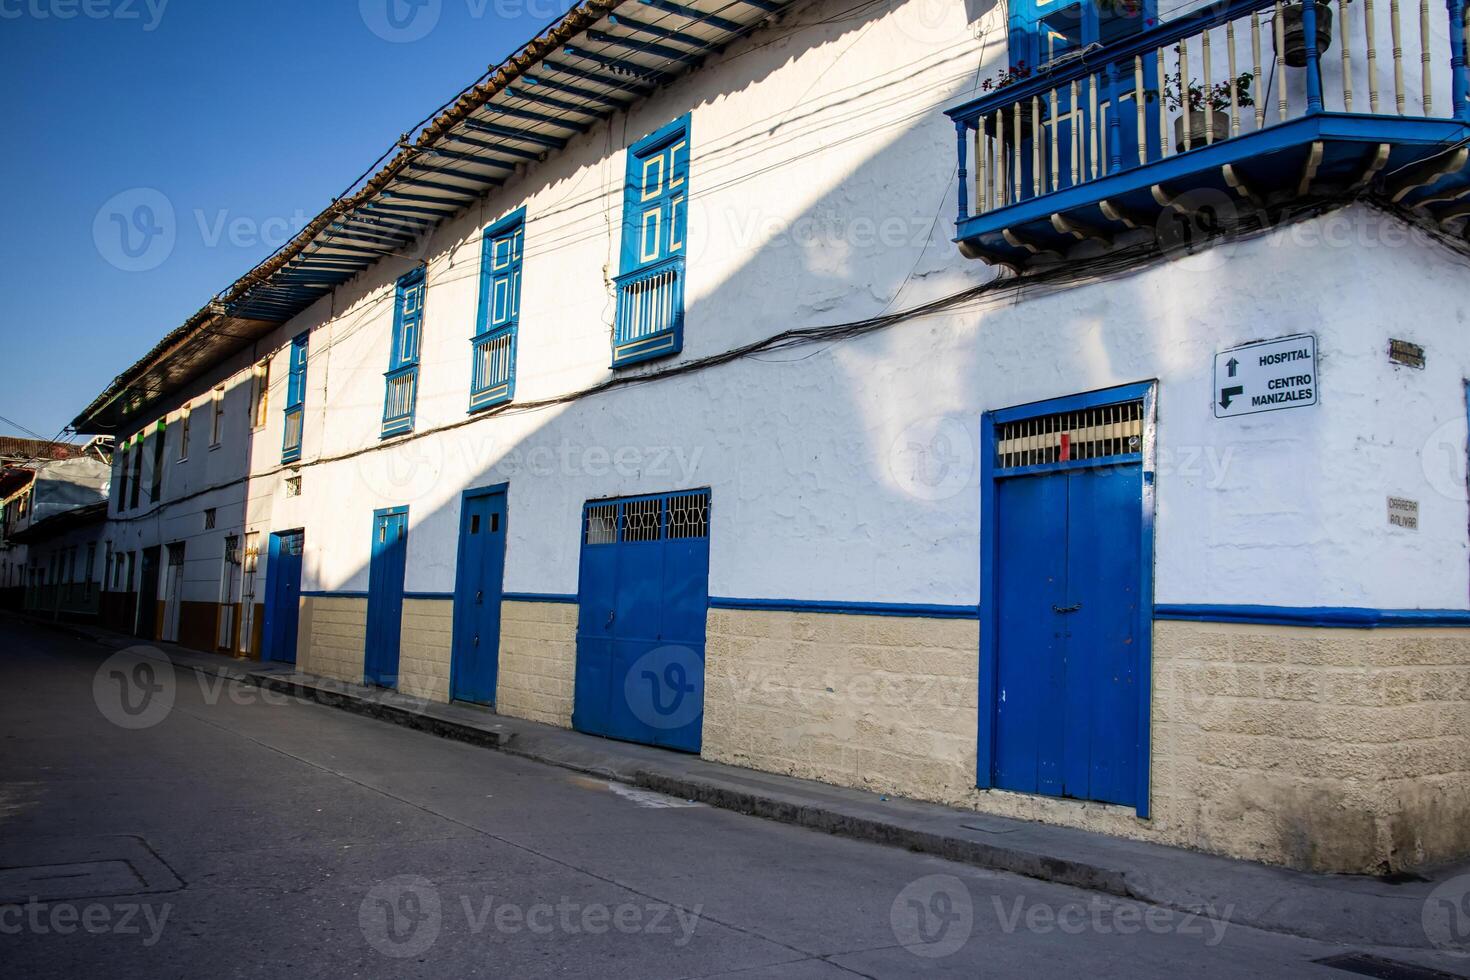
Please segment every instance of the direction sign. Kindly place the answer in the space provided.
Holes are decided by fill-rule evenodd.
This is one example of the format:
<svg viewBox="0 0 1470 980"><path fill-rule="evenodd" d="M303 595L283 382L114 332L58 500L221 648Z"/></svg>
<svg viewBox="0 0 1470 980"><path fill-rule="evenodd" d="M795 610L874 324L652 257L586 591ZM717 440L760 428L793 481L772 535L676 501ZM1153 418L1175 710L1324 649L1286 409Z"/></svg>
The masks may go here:
<svg viewBox="0 0 1470 980"><path fill-rule="evenodd" d="M1316 405L1318 399L1315 336L1304 334L1249 344L1218 353L1215 357L1213 402L1215 418L1224 418L1275 410Z"/></svg>

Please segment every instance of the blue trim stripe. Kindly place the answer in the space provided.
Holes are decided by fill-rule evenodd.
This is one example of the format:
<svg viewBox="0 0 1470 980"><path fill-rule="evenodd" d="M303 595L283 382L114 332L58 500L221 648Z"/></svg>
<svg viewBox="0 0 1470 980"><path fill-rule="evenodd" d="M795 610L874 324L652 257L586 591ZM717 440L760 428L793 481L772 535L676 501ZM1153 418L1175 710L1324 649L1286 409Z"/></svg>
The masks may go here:
<svg viewBox="0 0 1470 980"><path fill-rule="evenodd" d="M1160 604L1155 606L1154 615L1155 620L1175 620L1273 625L1351 628L1447 626L1470 627L1470 610L1424 609L1379 609L1355 607L1295 607L1256 605Z"/></svg>
<svg viewBox="0 0 1470 980"><path fill-rule="evenodd" d="M980 612L976 606L846 601L719 597L711 596L708 604L712 608L751 610L766 610L813 613L872 615L931 618L968 619L977 620Z"/></svg>
<svg viewBox="0 0 1470 980"><path fill-rule="evenodd" d="M579 601L578 596L574 594L509 592L502 592L502 600L510 601L561 603L569 603L574 604Z"/></svg>

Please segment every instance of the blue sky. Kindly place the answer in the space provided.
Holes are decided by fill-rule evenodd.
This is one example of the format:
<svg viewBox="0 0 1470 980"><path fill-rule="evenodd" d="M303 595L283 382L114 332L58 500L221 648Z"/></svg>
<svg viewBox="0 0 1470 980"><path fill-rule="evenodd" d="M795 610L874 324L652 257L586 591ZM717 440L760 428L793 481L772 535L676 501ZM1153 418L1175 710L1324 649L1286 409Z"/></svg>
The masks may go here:
<svg viewBox="0 0 1470 980"><path fill-rule="evenodd" d="M538 31L570 4L563 0L0 0L0 118L7 152L0 154L0 181L9 202L0 229L0 340L4 341L0 391L0 415L49 438L69 422L110 380L322 209L403 133ZM16 427L0 420L0 434L20 434Z"/></svg>

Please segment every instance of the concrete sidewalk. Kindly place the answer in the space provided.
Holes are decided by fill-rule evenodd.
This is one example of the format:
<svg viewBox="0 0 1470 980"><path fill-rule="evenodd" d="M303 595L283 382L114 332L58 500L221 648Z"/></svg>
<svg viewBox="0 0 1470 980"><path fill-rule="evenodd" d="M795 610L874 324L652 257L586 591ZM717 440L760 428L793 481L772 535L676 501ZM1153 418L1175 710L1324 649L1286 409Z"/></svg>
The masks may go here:
<svg viewBox="0 0 1470 980"><path fill-rule="evenodd" d="M1229 921L1264 930L1343 944L1434 950L1423 924L1426 899L1438 884L1470 872L1468 864L1409 880L1309 874L1159 845L840 788L813 781L753 771L664 750L608 740L542 724L500 716L487 709L431 702L391 692L303 674L286 665L271 665L192 651L168 643L148 644L101 629L66 624L58 626L113 650L139 646L160 652L177 667L234 680L531 759L727 809L839 835L879 843Z"/></svg>

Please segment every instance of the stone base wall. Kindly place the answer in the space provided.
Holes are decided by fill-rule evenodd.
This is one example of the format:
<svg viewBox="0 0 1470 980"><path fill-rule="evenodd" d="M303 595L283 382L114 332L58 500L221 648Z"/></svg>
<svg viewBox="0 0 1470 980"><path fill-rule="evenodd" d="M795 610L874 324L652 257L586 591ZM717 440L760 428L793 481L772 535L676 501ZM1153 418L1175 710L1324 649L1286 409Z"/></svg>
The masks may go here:
<svg viewBox="0 0 1470 980"><path fill-rule="evenodd" d="M1470 631L1424 629L1346 630L1160 621L1154 630L1151 820L1140 820L1131 808L975 789L978 712L978 624L968 621L712 609L709 615L703 755L709 759L858 788L1318 871L1382 873L1470 855Z"/></svg>
<svg viewBox="0 0 1470 980"><path fill-rule="evenodd" d="M358 684L363 682L366 630L367 602L366 598L305 596L301 600L298 628L298 669L303 672Z"/></svg>
<svg viewBox="0 0 1470 980"><path fill-rule="evenodd" d="M569 728L571 724L575 672L577 605L572 603L505 601L502 605L501 637L496 709L501 714Z"/></svg>
<svg viewBox="0 0 1470 980"><path fill-rule="evenodd" d="M438 702L448 702L450 698L450 669L452 645L453 605L452 599L404 599L402 615L398 690L403 693Z"/></svg>

